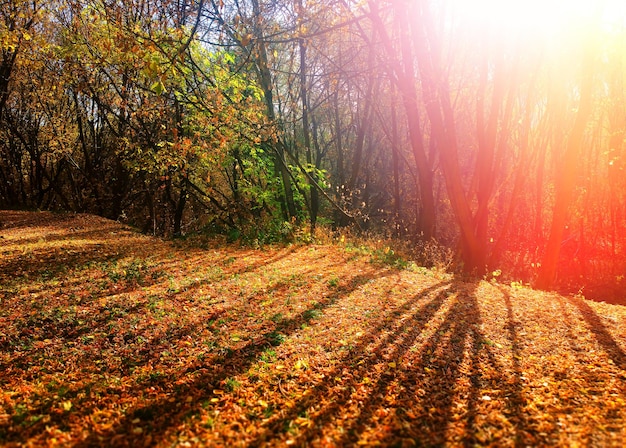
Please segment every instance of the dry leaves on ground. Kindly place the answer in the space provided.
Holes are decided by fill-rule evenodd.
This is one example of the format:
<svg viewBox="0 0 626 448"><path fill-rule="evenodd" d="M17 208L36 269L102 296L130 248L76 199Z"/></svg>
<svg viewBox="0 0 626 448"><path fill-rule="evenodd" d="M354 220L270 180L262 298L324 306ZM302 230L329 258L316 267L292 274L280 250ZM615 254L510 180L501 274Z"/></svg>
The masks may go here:
<svg viewBox="0 0 626 448"><path fill-rule="evenodd" d="M296 246L257 250L223 246L200 249L140 235L117 223L91 216L2 211L0 217L0 443L6 446L346 446L350 445L415 446L534 446L543 445L624 446L626 434L626 313L623 307L533 291L524 287L479 281L468 282L428 269L399 270L373 261L366 251L348 246Z"/></svg>

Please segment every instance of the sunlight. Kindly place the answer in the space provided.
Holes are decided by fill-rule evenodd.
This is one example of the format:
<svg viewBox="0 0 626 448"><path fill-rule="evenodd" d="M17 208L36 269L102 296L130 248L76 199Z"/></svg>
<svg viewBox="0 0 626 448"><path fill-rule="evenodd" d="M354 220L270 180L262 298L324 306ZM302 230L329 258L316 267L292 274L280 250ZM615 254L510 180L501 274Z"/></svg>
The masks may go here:
<svg viewBox="0 0 626 448"><path fill-rule="evenodd" d="M595 14L600 13L603 27L613 29L623 29L625 25L626 13L626 2L619 0L591 1L587 0L528 0L524 1L512 0L449 0L449 6L451 12L459 23L475 28L490 30L504 37L508 37L526 33L530 33L547 37L561 32L571 27L585 26Z"/></svg>

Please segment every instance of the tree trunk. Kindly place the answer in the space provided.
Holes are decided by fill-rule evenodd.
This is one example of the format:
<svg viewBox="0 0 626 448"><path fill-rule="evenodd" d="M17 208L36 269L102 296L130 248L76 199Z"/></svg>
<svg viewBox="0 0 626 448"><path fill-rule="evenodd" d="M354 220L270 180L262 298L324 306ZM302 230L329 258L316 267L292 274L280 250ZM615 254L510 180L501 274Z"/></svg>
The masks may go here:
<svg viewBox="0 0 626 448"><path fill-rule="evenodd" d="M556 279L557 267L565 226L577 179L585 129L592 109L593 78L595 58L592 45L588 44L582 60L582 68L580 88L580 98L575 120L573 127L567 139L565 151L559 165L556 182L556 193L549 238L546 247L540 271L535 286L542 289L548 289L552 287Z"/></svg>
<svg viewBox="0 0 626 448"><path fill-rule="evenodd" d="M417 187L419 192L421 209L418 218L420 235L423 240L431 240L435 234L435 225L436 221L433 191L432 172L425 150L418 106L417 102L416 79L415 73L412 65L413 57L408 30L408 25L405 20L407 11L399 6L396 12L396 18L401 34L401 47L400 54L391 59L393 71L395 72L397 85L402 98L402 102L406 112L409 131L409 138L418 173L418 183ZM370 7L372 11L371 17L380 36L385 49L389 55L393 55L395 51L392 42L378 13L377 6L374 1L370 1Z"/></svg>
<svg viewBox="0 0 626 448"><path fill-rule="evenodd" d="M307 169L311 169L314 166L313 161L311 142L309 116L309 104L307 94L308 87L307 84L307 58L306 53L307 49L307 45L303 36L304 30L300 29L301 36L298 39L298 43L300 58L300 68L299 72L300 84L300 93L302 109L302 124L303 140L307 164ZM314 237L319 207L319 196L318 191L313 184L316 180L315 174L313 174L313 179L309 179L310 193L310 206L309 210L310 228L310 235ZM299 24L304 22L303 14L304 10L302 0L298 0L297 4L298 18Z"/></svg>
<svg viewBox="0 0 626 448"><path fill-rule="evenodd" d="M265 43L265 38L261 24L262 20L262 11L258 0L251 0L252 2L255 19L254 27L255 39L257 46L257 52L256 67L258 72L260 85L263 91L267 114L269 119L273 124L276 120L273 97L273 86L267 58L267 51ZM274 162L275 170L279 175L282 182L284 196L281 202L283 204L285 221L297 216L289 169L286 165L284 147L280 141L274 148L276 153Z"/></svg>
<svg viewBox="0 0 626 448"><path fill-rule="evenodd" d="M427 4L421 2L421 11L415 11L411 16L419 17L417 28L411 37L417 46L417 56L421 77L426 108L432 131L432 137L436 139L443 174L449 199L461 234L461 254L464 265L463 269L467 272L481 272L485 269L486 257L486 250L485 245L480 243L475 233L474 221L467 196L464 190L458 156L457 137L455 119L451 102L449 88L444 72L441 66L438 37L432 27L430 12ZM404 11L405 16L410 13Z"/></svg>

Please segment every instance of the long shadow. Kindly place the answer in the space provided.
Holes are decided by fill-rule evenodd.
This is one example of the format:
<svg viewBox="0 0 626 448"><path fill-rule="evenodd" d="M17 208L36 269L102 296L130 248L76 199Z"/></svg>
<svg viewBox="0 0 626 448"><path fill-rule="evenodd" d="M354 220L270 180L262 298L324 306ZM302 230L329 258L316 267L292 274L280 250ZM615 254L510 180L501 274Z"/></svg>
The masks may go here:
<svg viewBox="0 0 626 448"><path fill-rule="evenodd" d="M65 344L86 334L102 330L111 319L108 310L109 305L103 305L94 310L87 316L72 318L39 313L34 314L30 313L14 322L13 327L20 333L14 334L8 334L0 340L0 350L8 353L13 351L17 347L29 346L33 341L42 341L46 339L60 339ZM55 254L51 249L50 256L44 259L40 258L36 266L30 266L28 276L13 279L15 283L23 282L40 271L46 273L46 281L53 280L59 276L70 273L75 268L87 262L93 263L117 261L116 259L106 258L99 259L90 252L78 253L61 264L53 264L47 261ZM141 288L155 284L156 280L150 278L149 272L145 272L145 279L138 282L114 282L116 286L122 286L115 291L107 290L100 291L96 298L100 299L130 293ZM228 269L223 273L228 276L254 272L269 264L275 263L288 256L294 251L286 250L261 262L232 269ZM33 356L37 357L37 349L29 349L16 356L12 356L10 362L15 368L21 365L22 360L27 360ZM185 286L184 293L191 295L195 289L212 282L211 278L197 281ZM130 307L124 306L123 313L128 314L139 313L140 309L145 303L137 303ZM182 337L186 335L183 328L176 328L175 333ZM169 299L173 299L181 293L169 294ZM68 309L77 303L67 303ZM63 288L71 294L67 284ZM136 365L146 364L139 360ZM263 293L271 292L268 287ZM50 266L54 266L54 271L50 271ZM87 301L80 299L83 305ZM216 315L207 319L218 318ZM84 322L78 324L79 319ZM0 368L4 365L0 363Z"/></svg>
<svg viewBox="0 0 626 448"><path fill-rule="evenodd" d="M503 415L513 427L513 442L515 446L528 446L528 425L523 412L525 401L522 391L520 362L514 361L512 376L497 360L491 348L493 343L486 338L482 330L483 320L475 293L478 283L467 283L461 279L459 287L460 293L448 313L445 320L433 335L430 341L431 351L435 351L436 347L440 347L439 356L435 359L426 351L422 351L419 365L426 367L434 364L429 373L422 380L426 386L432 385L422 400L424 407L437 411L426 416L428 423L423 426L427 437L421 436L421 444L436 445L448 443L447 433L454 416L454 406L459 398L454 391L459 385L462 375L468 377L468 388L464 415L465 429L459 440L466 447L488 444L501 443L497 441L482 439L480 435L482 423L477 422L482 401L497 399L504 402ZM513 358L519 353L519 345L510 298L504 295L508 315L507 330L512 349ZM468 372L461 370L464 356L468 358ZM485 395L484 390L492 390ZM466 355L464 346L468 348Z"/></svg>
<svg viewBox="0 0 626 448"><path fill-rule="evenodd" d="M123 306L119 309L120 305L112 304L100 305L87 316L76 317L60 316L38 313L26 316L14 322L13 327L20 333L8 334L0 341L0 350L10 353L17 347L29 346L33 341L42 341L48 339L60 339L63 344L73 341L88 333L96 333L105 328L112 318L111 313L115 311L133 315L137 313L147 304L143 303L136 303L131 306ZM288 256L292 251L287 251L276 256L268 258L261 263L251 266L246 266L225 272L227 276L243 273L251 273L266 265L276 262ZM96 298L101 299L128 293L143 287L156 283L155 281L143 281L127 284L121 289L114 291L101 291ZM18 368L24 362L33 357L38 358L38 349L23 350L20 355L11 357L10 362L13 368ZM193 294L193 290L212 281L209 279L201 281L197 281L185 287L184 294ZM182 337L191 333L191 329L178 327L172 330L172 334ZM71 265L62 264L56 266L57 272L68 272L72 269ZM224 309L218 313L214 313L210 316L205 316L208 321L216 319L228 310ZM138 360L134 365L144 365L148 360ZM181 293L169 294L169 299L173 299ZM99 262L100 260L88 257L90 262ZM55 275L48 275L46 280L53 280ZM270 293L271 287L259 293ZM82 254L76 254L76 260L81 259ZM172 339L171 335L161 335L167 339ZM41 261L42 266L47 266L46 261ZM67 309L71 308L72 303L67 303ZM0 369L6 366L0 362ZM73 265L81 265L77 260ZM114 309L110 311L112 305Z"/></svg>
<svg viewBox="0 0 626 448"><path fill-rule="evenodd" d="M498 287L504 299L507 312L507 322L506 326L507 336L511 344L512 372L512 376L511 395L509 399L511 410L517 419L516 432L514 443L516 447L529 446L523 441L524 434L521 432L528 427L529 424L526 413L521 410L526 406L526 397L524 396L522 378L523 374L520 362L522 354L522 350L517 329L519 325L512 303L510 294L501 286Z"/></svg>
<svg viewBox="0 0 626 448"><path fill-rule="evenodd" d="M73 361L82 366L90 366L87 371L83 370L83 375L111 376L129 376L134 369L151 363L157 354L166 349L169 342L179 340L194 333L194 329L189 325L181 327L171 326L154 335L151 339L146 340L139 344L135 335L127 333L123 334L110 334L108 341L101 342L99 351L93 350L83 351L80 359ZM30 352L17 357L12 357L9 363L5 364L0 363L0 371L23 370L20 380L34 381L41 372L30 372L29 368L35 358L40 362L47 357L43 350L37 350L38 354ZM44 399L29 407L29 414L34 415L49 415L47 424L62 427L67 424L67 417L53 410L54 401ZM82 382L78 388L71 383L63 393L63 399L69 399L78 404L85 399L80 397L87 397L99 388L96 380L91 382ZM170 379L165 375L175 372L176 368L172 366L172 372L167 372L157 378L147 377L143 380L137 382L138 387L148 390L152 388L165 385ZM124 357L113 363L108 363L106 351L112 348L117 352L127 353ZM4 441L8 442L22 440L23 433L9 433L4 435ZM203 317L209 320L215 320L227 313L227 308ZM90 326L94 331L105 327L106 319L98 319L98 323ZM108 396L123 393L121 389L107 387L106 392ZM70 339L64 339L63 346L67 349ZM139 306L135 305L129 312L138 311ZM47 373L52 373L50 363L46 369ZM0 378L0 386L4 383L4 378ZM89 414L89 409L84 410ZM99 361L98 365L93 361ZM60 364L59 368L64 369Z"/></svg>
<svg viewBox="0 0 626 448"><path fill-rule="evenodd" d="M597 341L612 360L614 364L622 370L626 369L626 354L619 344L613 338L600 318L584 299L577 297L568 297L567 300L577 308L587 324Z"/></svg>
<svg viewBox="0 0 626 448"><path fill-rule="evenodd" d="M63 277L64 283L60 286L68 293L72 293L72 282L68 283L65 279L70 278L77 268L92 264L117 262L120 257L99 252L100 244L88 246L61 259L57 256L58 250L53 248L34 254L35 262L18 259L9 263L0 261L0 278L3 284L3 295L5 300L19 293L10 291L12 286L27 282L34 277L43 281L41 292L48 292L56 287L47 287L48 282ZM93 331L93 327L63 321L47 316L31 315L15 323L17 328L23 327L25 332L22 336L31 336L35 333L42 335L40 339L59 337L63 339L76 338L89 331ZM159 272L168 267L166 263L145 269L141 274L142 279L131 281L119 280L107 282L109 287L99 290L92 298L100 299L124 293L129 293L158 283ZM249 273L289 256L294 251L288 250L253 264L224 270L223 275L228 276ZM184 286L184 293L192 293L194 289L213 282L213 278L205 278ZM94 318L88 322L98 328L103 319ZM0 341L0 349L9 350L7 342ZM81 286L86 280L82 279L73 286ZM176 260L171 263L173 267L180 260ZM97 310L96 314L100 316L103 310ZM2 280L6 276L12 277L7 281ZM80 299L81 304L85 305L85 299ZM20 267L26 266L25 270L21 272ZM67 303L68 307L78 303ZM136 308L127 312L138 311ZM117 287L113 291L112 286Z"/></svg>
<svg viewBox="0 0 626 448"><path fill-rule="evenodd" d="M518 432L527 429L522 410L524 402L521 387L520 372L512 382L489 348L488 342L479 329L482 323L476 299L471 290L471 286L463 282L454 282L449 289L443 284L435 285L409 300L403 306L383 319L326 377L331 378L349 368L352 377L342 391L337 391L330 383L320 382L286 413L269 421L264 432L251 442L249 446L260 446L285 430L289 422L304 414L311 414L314 424L303 430L295 441L296 445L303 446L322 437L351 400L360 402L358 412L342 424L344 434L332 442L339 446L349 446L365 442L360 438L370 425L375 424L378 412L390 406L386 401L390 394L397 393L398 381L407 394L415 394L413 399L399 398L400 404L393 405L398 416L411 422L410 427L396 428L379 442L390 445L406 439L420 446L439 446L446 443L446 434L454 412L453 406L456 402L455 389L459 380L466 372L461 370L466 353L465 349L469 346L469 392L465 417L467 430L462 436L462 445L473 446L481 441L476 438L476 419L479 403L482 398L481 390L489 386L503 390L502 399L506 401L507 417ZM459 293L446 313L445 319L435 330L429 340L425 341L417 357L410 368L399 371L392 369L381 374L367 393L366 397L354 395L362 379L372 373L372 362L394 360L411 357L408 352L450 296ZM376 347L370 351L382 357L364 364L362 360L368 356L368 348L372 343ZM508 325L515 350L519 350L513 322ZM402 315L429 297L429 301L407 316ZM515 435L515 446L524 446L523 437ZM332 400L320 410L319 403L330 396ZM379 335L386 329L393 329L384 338ZM482 374L488 365L490 374ZM395 321L404 316L401 325Z"/></svg>
<svg viewBox="0 0 626 448"><path fill-rule="evenodd" d="M128 376L132 369L151 363L162 349L169 349L167 344L198 333L198 327L206 327L208 322L213 322L228 312L229 308L217 310L183 326L178 326L173 323L152 336L149 340L143 340L141 344L135 344L143 331L127 332L120 334L105 331L111 316L106 312L110 305L106 305L90 315L90 320L77 327L67 326L60 327L51 319L33 323L36 327L41 326L41 333L37 339L42 340L46 337L56 338L65 348L73 340L88 332L93 334L106 333L108 341L100 341L99 345L103 351L113 347L116 351L125 353L124 358L114 363L102 362L97 366L92 362L96 359L105 360L106 352L98 354L90 350L83 352L81 360L73 360L80 365L91 365L98 375ZM150 377L136 383L139 390L171 386L171 375L186 375L206 367L206 362L223 363L238 365L237 359L256 350L264 350L269 344L267 338L273 331L269 329L240 351L228 354L228 350L221 354L210 353L213 349L203 352L204 363L197 360L186 366L185 372L180 372L174 366L172 371L156 379ZM0 364L0 369L5 368L27 371L32 359L46 359L46 349L34 348L10 359L7 364ZM66 416L50 411L54 403L45 400L38 406L29 406L29 412L33 415L49 415L48 424L64 426ZM299 328L301 319L296 317L278 323L273 330L289 334ZM71 386L64 394L65 399L75 398L81 395L88 395L92 389L97 388L93 382L77 388ZM119 311L128 316L138 315L145 306L145 303L136 303ZM155 415L150 407L137 409L137 415L150 419ZM355 287L367 282L374 276L354 277L351 282ZM25 434L8 433L3 435L3 440L11 441ZM108 388L106 395L116 394L116 390ZM273 286L277 290L282 289L282 282ZM265 290L260 294L272 294L271 288ZM217 386L225 376L212 382ZM27 373L22 379L32 379ZM314 306L316 310L321 308L319 303ZM307 309L302 314L307 319ZM232 367L233 375L236 369Z"/></svg>
<svg viewBox="0 0 626 448"><path fill-rule="evenodd" d="M357 385L377 359L368 359L370 352L381 356L382 350L396 342L405 348L396 350L388 359L400 357L403 351L407 350L415 339L441 307L450 293L447 287L450 282L442 282L428 288L406 301L401 308L392 312L361 338L357 344L326 377L331 378L340 374L348 366L352 372L351 386ZM309 392L286 413L271 420L266 424L266 429L260 436L250 443L250 446L259 446L275 435L284 431L285 425L300 415L310 410L332 391L333 384L323 381L314 386ZM315 411L315 426L307 430L295 441L295 445L304 445L322 435L326 426L331 423L332 417L339 413L349 400L352 393L350 387L345 387L341 393L333 393L331 403L322 411ZM408 332L406 325L395 325L399 317L430 297L435 291L436 295L413 312L406 321L414 325ZM385 375L377 384L377 392L383 392L387 379ZM381 338L382 331L395 327L391 333ZM343 440L338 442L338 446L350 444L354 440ZM371 415L364 414L360 420L370 419ZM374 343L376 347L370 351L368 347ZM346 434L355 432L353 428L349 428Z"/></svg>
<svg viewBox="0 0 626 448"><path fill-rule="evenodd" d="M0 221L2 224L1 230L14 230L22 228L31 227L34 225L40 225L43 223L36 218L46 218L49 220L46 224L52 221L59 222L71 220L75 218L75 215L71 213L64 214L66 213L57 214L49 212L36 213L29 211L22 211L0 210Z"/></svg>
<svg viewBox="0 0 626 448"><path fill-rule="evenodd" d="M112 303L108 299L104 305L99 305L96 301L96 310L91 305L91 312L79 318L71 316L65 312L72 308L73 302L69 301L61 314L46 312L26 312L21 320L12 325L12 331L0 338L0 350L10 355L6 362L0 363L0 371L29 371L33 359L44 360L49 356L49 349L35 343L49 339L56 340L54 352L74 345L74 341L88 334L96 335L95 344L103 350L110 348L124 352L126 356L118 362L94 364L93 360L102 359L105 355L87 349L80 358L71 361L80 365L93 366L94 372L102 374L128 375L130 370L154 361L155 352L164 343L181 339L196 332L196 328L191 324L181 326L169 325L148 340L143 339L140 344L136 342L142 332L136 329L122 334L111 332L107 325L116 320L115 315L138 316L147 305L144 301L125 303L118 290L113 295L119 299ZM288 250L271 257L265 257L263 261L230 269L227 275L243 273L252 273L266 265L277 262L290 255L292 251ZM50 410L54 403L44 400L40 406L29 406L30 415L46 415L50 417L49 424L59 424L64 426L66 417ZM83 257L91 263L100 261L89 252L74 254L74 263L58 265L57 271L71 273L71 269L80 263ZM88 395L95 384L85 384L78 389L71 386L64 396L68 398L74 398L80 395ZM227 307L202 316L207 321L215 321L229 311ZM19 440L20 434L8 433L0 427L3 441ZM168 294L167 299L171 299L180 294L193 295L193 288L201 286L202 282L185 289L182 293ZM124 289L126 294L147 285L143 282ZM39 375L34 370L32 375L27 373L20 379L29 381ZM279 328L294 329L298 324L285 322ZM46 270L49 265L45 260L34 267ZM148 388L158 384L152 380L146 380L144 386ZM98 299L113 297L103 290ZM49 365L45 368L48 373L54 373L55 366ZM54 279L55 275L47 275L43 285ZM100 334L106 334L108 340L101 340ZM5 385L7 378L1 378L0 383ZM197 325L206 325L206 322L196 322ZM364 282L356 278L356 285ZM263 293L270 293L269 289ZM65 293L72 293L66 289Z"/></svg>
<svg viewBox="0 0 626 448"><path fill-rule="evenodd" d="M100 446L120 433L132 438L130 428L136 419L151 427L149 433L154 443L158 443L169 429L185 420L190 406L195 406L212 396L212 390L218 388L225 379L245 372L256 362L269 344L267 332L250 341L241 347L227 354L218 362L204 365L195 378L187 383L176 385L169 396L160 398L149 404L140 406L128 411L120 421L105 433L96 434L92 433L84 440L74 445L81 447ZM338 289L334 294L319 301L312 307L291 318L283 320L277 323L273 332L279 332L287 337L296 333L309 318L311 312L327 308L348 295L361 285L378 278L389 275L389 270L378 270L371 273L352 277L349 285ZM182 411L176 404L187 401L187 406ZM137 436L135 442L139 443L143 436Z"/></svg>
<svg viewBox="0 0 626 448"><path fill-rule="evenodd" d="M256 272L267 266L278 263L292 255L296 250L293 246L282 250L272 256L262 259L255 258L252 263L239 265L232 261L232 256L228 257L222 259L219 265L215 263L209 266L221 269L216 275L218 277L233 276L247 274ZM210 277L201 278L185 284L185 291L189 292L210 284L214 283L216 279L209 276ZM168 264L161 264L157 267L162 270L167 270L168 266L175 266L180 260L175 260ZM206 267L206 259L203 259L200 252L196 264ZM290 268L290 272L299 272L300 276L304 274L303 269L307 266L302 266L300 271L295 268ZM240 254L240 257L256 253L253 251L245 251ZM329 269L336 265L328 264L324 268ZM339 266L340 262L335 264Z"/></svg>
<svg viewBox="0 0 626 448"><path fill-rule="evenodd" d="M55 232L49 231L44 234L33 237L19 239L10 241L10 245L24 246L37 243L49 243L57 241L66 241L70 242L74 240L83 240L88 239L93 241L110 242L112 237L111 232L115 232L119 239L119 234L123 234L126 238L146 238L146 236L125 228L120 228L120 224L109 223L109 225L103 226L96 229L82 228L69 229L62 232ZM50 223L50 227L54 227L59 221Z"/></svg>
<svg viewBox="0 0 626 448"><path fill-rule="evenodd" d="M564 321L566 328L567 341L578 367L575 374L577 380L583 379L584 383L584 393L573 395L567 395L562 398L564 404L572 410L579 408L581 399L586 400L594 396L600 396L603 392L612 387L611 383L610 376L606 375L598 374L595 369L590 370L585 367L593 364L588 354L587 344L580 345L579 342L581 335L571 329L576 327L572 318L576 311L568 309L566 305L567 298L561 297L557 297L561 310L561 317ZM603 406L598 410L603 416L604 420L602 428L594 428L598 431L619 433L623 427L623 419L622 414L619 409ZM561 373L561 377L570 379L568 373ZM593 422L590 426L595 426L598 422ZM588 415L593 413L588 411Z"/></svg>
<svg viewBox="0 0 626 448"><path fill-rule="evenodd" d="M58 249L54 248L43 250L39 250L31 254L19 257L9 261L4 261L0 262L0 279L7 290L12 285L32 279L52 279L67 275L71 271L88 263L95 263L116 260L117 256L108 252L101 252L102 244L94 244L82 248L81 250L70 253L66 253L60 256Z"/></svg>

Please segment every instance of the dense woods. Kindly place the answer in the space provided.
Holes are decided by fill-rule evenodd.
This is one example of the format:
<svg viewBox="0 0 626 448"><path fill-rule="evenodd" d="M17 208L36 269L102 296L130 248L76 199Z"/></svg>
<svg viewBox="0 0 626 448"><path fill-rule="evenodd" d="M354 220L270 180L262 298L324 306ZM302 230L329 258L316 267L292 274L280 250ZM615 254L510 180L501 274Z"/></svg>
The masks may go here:
<svg viewBox="0 0 626 448"><path fill-rule="evenodd" d="M320 224L334 229L351 226L408 241L416 248L435 244L455 250L459 271L500 274L546 287L560 286L591 293L599 285L621 291L626 260L626 165L625 32L623 19L610 1L558 12L560 20L504 22L502 16L477 13L462 2L438 0L238 0L135 0L129 1L15 0L1 3L0 28L0 207L90 212L129 223L153 234L181 235L195 230L264 243L286 239L303 227L312 235ZM595 290L608 298L611 289Z"/></svg>

